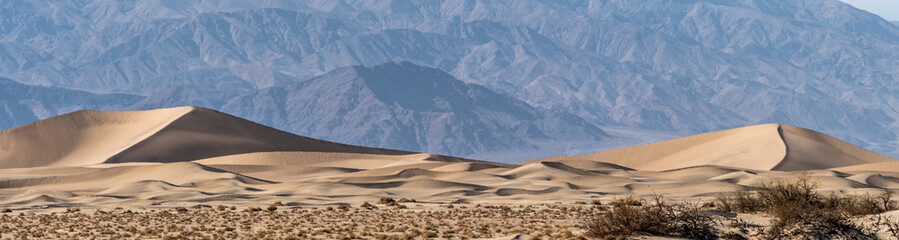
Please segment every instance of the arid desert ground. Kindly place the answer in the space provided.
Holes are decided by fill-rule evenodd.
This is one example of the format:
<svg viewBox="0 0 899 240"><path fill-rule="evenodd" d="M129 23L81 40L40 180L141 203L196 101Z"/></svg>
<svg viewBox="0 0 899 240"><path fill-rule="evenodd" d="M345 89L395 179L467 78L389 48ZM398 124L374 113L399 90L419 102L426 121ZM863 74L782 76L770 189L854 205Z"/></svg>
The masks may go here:
<svg viewBox="0 0 899 240"><path fill-rule="evenodd" d="M841 196L869 196L894 192L899 188L899 162L812 130L777 124L757 125L580 156L560 156L508 164L429 154L351 146L298 136L208 109L184 107L134 112L79 111L0 132L0 238L240 238L365 238L508 238L577 239L587 237L584 226L612 203L627 198L647 200L659 195L667 201L707 205L702 210L717 219L719 233L733 232L737 223L761 228L771 223L766 214L732 214L713 209L717 196L762 184L805 177L816 184L816 192ZM889 239L888 229L874 229L873 235ZM751 239L752 227L738 234ZM877 215L889 217L898 213L890 211Z"/></svg>

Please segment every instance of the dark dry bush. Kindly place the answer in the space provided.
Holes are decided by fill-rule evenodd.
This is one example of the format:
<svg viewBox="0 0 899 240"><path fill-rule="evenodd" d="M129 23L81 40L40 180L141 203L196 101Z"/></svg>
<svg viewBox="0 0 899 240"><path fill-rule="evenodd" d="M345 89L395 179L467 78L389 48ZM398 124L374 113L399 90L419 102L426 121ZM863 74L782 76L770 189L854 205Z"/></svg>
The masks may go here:
<svg viewBox="0 0 899 240"><path fill-rule="evenodd" d="M378 204L385 204L393 203L397 202L393 199L388 197L381 197L377 203Z"/></svg>
<svg viewBox="0 0 899 240"><path fill-rule="evenodd" d="M716 200L713 205L724 211L731 212L751 213L760 211L763 207L756 197L754 192L749 191L745 189L740 189L732 193L724 193L716 195Z"/></svg>
<svg viewBox="0 0 899 240"><path fill-rule="evenodd" d="M401 203L406 203L411 202L413 203L418 202L414 199L412 199L402 198L396 202Z"/></svg>
<svg viewBox="0 0 899 240"><path fill-rule="evenodd" d="M715 239L715 220L711 217L700 214L698 207L685 204L672 204L667 202L658 195L652 199L651 203L645 204L638 200L631 197L616 200L611 203L611 210L595 217L586 224L587 236L599 238L605 238L619 236L646 235L682 237L692 239Z"/></svg>
<svg viewBox="0 0 899 240"><path fill-rule="evenodd" d="M771 225L763 232L763 237L767 239L782 239L805 238L818 239L839 236L855 238L867 238L871 236L865 232L865 227L850 221L853 217L880 213L897 209L889 193L874 195L843 197L832 194L828 195L820 194L815 190L817 186L808 175L802 175L793 182L782 181L765 183L754 187L752 191L741 190L733 193L719 195L716 199L716 206L722 210L732 212L764 212L773 218Z"/></svg>
<svg viewBox="0 0 899 240"><path fill-rule="evenodd" d="M626 196L626 197L613 200L610 204L611 205L615 207L626 206L641 206L643 203L639 200L631 196Z"/></svg>
<svg viewBox="0 0 899 240"><path fill-rule="evenodd" d="M362 208L369 209L369 210L373 209L377 209L377 207L367 202L365 202L361 205L359 206Z"/></svg>
<svg viewBox="0 0 899 240"><path fill-rule="evenodd" d="M894 239L899 239L899 222L895 219L880 215L882 216L876 216L871 219L871 222L873 222L873 225L876 226L885 232Z"/></svg>
<svg viewBox="0 0 899 240"><path fill-rule="evenodd" d="M898 209L897 208L897 204L892 200L892 193L888 192L883 192L883 193L874 195L870 194L866 194L861 196L840 199L843 203L837 207L843 207L842 211L858 216L877 214Z"/></svg>
<svg viewBox="0 0 899 240"><path fill-rule="evenodd" d="M719 236L719 239L726 240L746 240L748 239L744 236L738 233L734 232L728 232L724 233Z"/></svg>
<svg viewBox="0 0 899 240"><path fill-rule="evenodd" d="M261 208L257 207L252 207L245 209L245 211L250 212L257 212L262 210Z"/></svg>

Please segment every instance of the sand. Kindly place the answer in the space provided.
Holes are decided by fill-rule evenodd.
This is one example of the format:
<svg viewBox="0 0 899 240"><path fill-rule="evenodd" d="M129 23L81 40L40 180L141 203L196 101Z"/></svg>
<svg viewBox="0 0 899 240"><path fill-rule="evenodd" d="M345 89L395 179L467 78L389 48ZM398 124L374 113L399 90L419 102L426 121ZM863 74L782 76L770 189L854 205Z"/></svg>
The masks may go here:
<svg viewBox="0 0 899 240"><path fill-rule="evenodd" d="M888 157L861 148L824 134L806 129L778 124L765 124L695 135L666 141L578 156L559 156L530 161L533 162L547 161L566 162L588 160L615 164L639 170L661 171L709 165L760 170L795 171L836 168L869 163L896 161Z"/></svg>
<svg viewBox="0 0 899 240"><path fill-rule="evenodd" d="M308 138L295 135L212 110L194 107L175 108L144 111L121 112L99 111L80 111L40 121L17 128L0 131L0 168L14 168L60 166L85 166L106 163L149 162L181 162L213 157L245 153L279 151L303 151L382 154L409 154L408 152L352 146Z"/></svg>
<svg viewBox="0 0 899 240"><path fill-rule="evenodd" d="M776 124L758 125L691 136L667 141L579 156L559 156L512 164L506 164L429 154L352 146L297 136L208 109L184 107L134 112L80 111L0 132L0 207L17 212L43 213L75 208L85 211L113 211L159 209L199 205L220 205L245 209L280 202L297 209L347 205L357 206L365 202L374 202L383 197L416 199L425 210L453 203L535 206L543 204L568 204L611 200L625 196L647 196L659 194L674 200L704 201L721 192L728 192L762 183L808 175L819 184L821 191L842 194L862 194L896 190L899 186L899 163L892 159L811 130Z"/></svg>

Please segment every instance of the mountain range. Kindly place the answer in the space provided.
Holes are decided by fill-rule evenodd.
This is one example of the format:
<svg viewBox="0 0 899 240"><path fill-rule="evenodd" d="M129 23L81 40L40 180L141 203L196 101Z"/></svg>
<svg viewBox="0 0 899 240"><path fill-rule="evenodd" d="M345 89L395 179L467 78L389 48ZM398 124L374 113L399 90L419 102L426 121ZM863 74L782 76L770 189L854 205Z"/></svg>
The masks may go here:
<svg viewBox="0 0 899 240"><path fill-rule="evenodd" d="M80 109L144 109L188 105L212 108L308 136L346 143L463 156L493 156L523 149L538 150L543 156L591 152L640 141L656 141L644 135L679 136L761 123L782 123L818 130L890 156L899 155L893 146L899 133L897 98L899 69L899 26L835 0L635 1L611 0L575 1L508 0L504 1L276 1L145 1L71 1L9 2L0 7L0 77L11 79L0 92L17 93L29 88L30 95L1 97L5 112L0 112L0 128L12 128L30 121ZM425 100L415 93L441 93Z"/></svg>

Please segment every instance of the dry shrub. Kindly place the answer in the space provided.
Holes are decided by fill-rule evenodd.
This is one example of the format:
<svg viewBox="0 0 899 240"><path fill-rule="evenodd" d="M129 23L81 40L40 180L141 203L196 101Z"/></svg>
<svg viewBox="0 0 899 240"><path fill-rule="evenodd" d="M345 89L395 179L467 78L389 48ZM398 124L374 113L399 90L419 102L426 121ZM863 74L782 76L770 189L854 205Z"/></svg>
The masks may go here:
<svg viewBox="0 0 899 240"><path fill-rule="evenodd" d="M629 197L615 200L611 203L612 207L609 211L597 216L586 224L586 235L591 237L604 238L619 236L646 235L682 237L692 239L716 239L714 226L715 222L711 217L700 214L696 205L668 203L659 196L654 196L649 204L645 204L639 200Z"/></svg>
<svg viewBox="0 0 899 240"><path fill-rule="evenodd" d="M898 209L897 208L897 204L892 200L892 193L888 192L883 192L883 193L874 195L870 194L866 194L861 196L839 199L845 202L838 207L845 208L841 210L850 214L858 216L877 214Z"/></svg>
<svg viewBox="0 0 899 240"><path fill-rule="evenodd" d="M760 211L763 207L755 195L755 193L745 189L740 189L732 193L717 194L715 202L719 209L730 212L741 212L748 213Z"/></svg>
<svg viewBox="0 0 899 240"><path fill-rule="evenodd" d="M261 208L257 207L250 207L246 209L245 210L245 211L250 212L257 212L262 210Z"/></svg>
<svg viewBox="0 0 899 240"><path fill-rule="evenodd" d="M879 215L881 216L876 216L871 219L871 222L876 226L887 233L891 237L894 239L899 239L899 221L890 217Z"/></svg>
<svg viewBox="0 0 899 240"><path fill-rule="evenodd" d="M348 205L340 205L336 208L339 210L344 211L349 211L350 206Z"/></svg>
<svg viewBox="0 0 899 240"><path fill-rule="evenodd" d="M741 234L734 232L728 232L721 234L719 237L719 239L728 240L746 240L747 238Z"/></svg>
<svg viewBox="0 0 899 240"><path fill-rule="evenodd" d="M640 206L644 203L641 200L637 199L632 196L627 196L625 197L616 199L610 202L610 203L613 207L630 206Z"/></svg>
<svg viewBox="0 0 899 240"><path fill-rule="evenodd" d="M808 175L802 175L793 182L779 181L766 183L756 186L752 191L740 190L733 193L719 195L716 199L717 206L722 210L732 212L764 212L773 218L771 226L762 234L764 239L794 239L798 238L819 239L831 238L835 236L841 236L853 238L869 238L865 227L850 221L853 217L880 213L897 209L889 193L874 195L843 197L832 194L828 195L819 194L816 190L817 186Z"/></svg>
<svg viewBox="0 0 899 240"><path fill-rule="evenodd" d="M385 204L394 203L396 202L393 198L385 197L381 197L377 203L378 204Z"/></svg>

